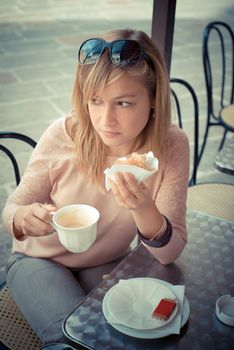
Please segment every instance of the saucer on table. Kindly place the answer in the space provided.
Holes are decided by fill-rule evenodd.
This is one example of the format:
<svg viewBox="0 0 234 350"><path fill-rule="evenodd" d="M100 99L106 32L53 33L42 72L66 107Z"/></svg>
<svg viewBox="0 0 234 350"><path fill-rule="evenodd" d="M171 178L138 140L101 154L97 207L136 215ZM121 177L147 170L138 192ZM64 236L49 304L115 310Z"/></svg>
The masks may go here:
<svg viewBox="0 0 234 350"><path fill-rule="evenodd" d="M178 302L176 308L168 320L164 321L154 318L152 318L152 313L159 300L165 297L176 300L176 293L172 290L179 286L174 286L167 282L152 278L135 278L127 280L122 280L107 292L103 300L102 307L104 315L110 325L117 330L127 335L139 338L151 339L164 337L174 333L175 322L180 322L179 327L180 328L186 323L189 317L190 309L189 303L186 297L180 299L181 303ZM158 292L158 299L153 294ZM137 300L139 300L139 307L138 304ZM126 308L124 310L123 304ZM146 301L144 305L144 300Z"/></svg>

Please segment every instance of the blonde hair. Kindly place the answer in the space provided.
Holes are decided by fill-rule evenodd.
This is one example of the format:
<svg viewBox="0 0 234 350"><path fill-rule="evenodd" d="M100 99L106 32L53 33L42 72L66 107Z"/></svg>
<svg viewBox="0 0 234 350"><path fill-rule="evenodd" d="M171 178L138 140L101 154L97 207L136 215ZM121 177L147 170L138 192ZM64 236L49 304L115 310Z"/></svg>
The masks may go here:
<svg viewBox="0 0 234 350"><path fill-rule="evenodd" d="M73 109L78 122L74 126L72 135L78 155L79 165L80 170L86 177L89 182L93 182L101 186L103 182L103 171L106 164L107 156L107 148L99 136L94 129L91 122L88 109L88 102L97 91L102 91L103 88L118 78L127 71L131 76L133 76L147 88L149 95L154 103L154 116L150 116L147 124L144 129L138 137L137 145L141 147L144 146L147 151L152 150L159 160L166 156L167 150L167 136L171 121L170 89L167 71L161 55L151 38L145 32L129 29L122 29L109 32L99 37L107 41L112 41L118 39L134 39L139 41L150 59L151 65L144 59L133 67L129 68L120 67L113 64L109 57L109 53L105 52L96 64L92 65L78 65L72 96Z"/></svg>

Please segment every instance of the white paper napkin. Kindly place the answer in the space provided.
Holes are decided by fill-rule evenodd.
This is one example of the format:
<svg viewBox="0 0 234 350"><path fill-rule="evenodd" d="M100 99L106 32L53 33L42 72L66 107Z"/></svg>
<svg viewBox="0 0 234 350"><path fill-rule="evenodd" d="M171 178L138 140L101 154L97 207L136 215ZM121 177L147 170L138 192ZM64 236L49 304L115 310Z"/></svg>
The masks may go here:
<svg viewBox="0 0 234 350"><path fill-rule="evenodd" d="M138 182L140 182L146 179L158 170L158 163L159 165L158 159L154 157L153 152L148 152L146 155L146 163L153 169L151 170L147 170L143 168L134 165L122 164L115 164L110 168L108 168L104 170L105 178L105 184L107 191L109 191L111 187L110 182L107 180L111 179L114 183L115 179L115 175L117 172L124 173L130 173L134 175ZM126 159L128 158L123 158Z"/></svg>
<svg viewBox="0 0 234 350"><path fill-rule="evenodd" d="M176 315L172 321L166 326L168 331L172 334L180 334L181 324L183 310L184 294L185 290L185 286L183 285L171 285L171 289L175 294L177 298L178 302L178 310Z"/></svg>

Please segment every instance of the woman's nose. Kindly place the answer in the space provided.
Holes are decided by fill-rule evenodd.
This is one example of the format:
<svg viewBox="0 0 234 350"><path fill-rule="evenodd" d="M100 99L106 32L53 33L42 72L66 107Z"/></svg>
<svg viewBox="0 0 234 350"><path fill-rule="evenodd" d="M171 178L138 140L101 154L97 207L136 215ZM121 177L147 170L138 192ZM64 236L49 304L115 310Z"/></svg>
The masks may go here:
<svg viewBox="0 0 234 350"><path fill-rule="evenodd" d="M104 106L103 110L102 111L102 118L105 125L107 125L111 124L111 125L116 123L116 119L115 115L114 110L111 106L106 106L108 105Z"/></svg>

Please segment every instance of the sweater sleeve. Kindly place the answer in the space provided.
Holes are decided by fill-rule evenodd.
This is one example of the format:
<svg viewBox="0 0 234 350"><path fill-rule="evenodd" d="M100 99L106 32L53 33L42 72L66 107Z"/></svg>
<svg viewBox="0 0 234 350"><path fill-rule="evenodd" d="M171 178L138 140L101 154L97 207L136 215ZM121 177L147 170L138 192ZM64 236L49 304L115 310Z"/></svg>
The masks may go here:
<svg viewBox="0 0 234 350"><path fill-rule="evenodd" d="M44 203L49 202L50 195L51 189L51 183L50 174L47 163L47 159L45 157L46 151L52 147L53 139L53 127L50 126L45 132L40 139L30 158L29 162L24 174L21 179L20 183L15 190L9 197L6 203L2 213L2 217L3 225L9 233L13 234L13 220L15 213L19 206L32 204L37 202L40 203Z"/></svg>
<svg viewBox="0 0 234 350"><path fill-rule="evenodd" d="M162 177L159 189L154 195L155 202L161 214L168 218L172 226L172 234L168 243L160 247L152 247L143 242L144 246L163 264L167 264L173 262L181 253L187 241L186 216L186 206L187 192L189 177L189 144L188 139L184 131L175 127L171 131L169 139L169 151L167 159L161 166L161 175Z"/></svg>

